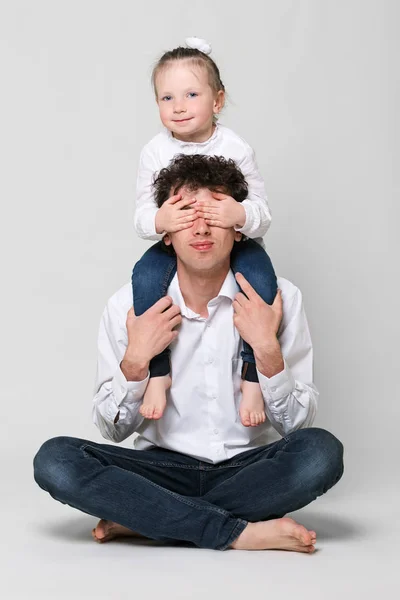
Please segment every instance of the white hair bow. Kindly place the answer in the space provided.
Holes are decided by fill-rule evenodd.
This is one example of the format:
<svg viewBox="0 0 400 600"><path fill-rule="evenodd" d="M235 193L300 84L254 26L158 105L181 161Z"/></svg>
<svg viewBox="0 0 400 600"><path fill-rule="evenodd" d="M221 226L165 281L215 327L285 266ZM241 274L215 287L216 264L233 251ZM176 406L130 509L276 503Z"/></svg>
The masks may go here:
<svg viewBox="0 0 400 600"><path fill-rule="evenodd" d="M211 45L207 43L204 39L201 39L197 37L188 37L190 38L186 38L185 42L188 47L193 49L197 49L207 55L209 55L210 54L212 50Z"/></svg>

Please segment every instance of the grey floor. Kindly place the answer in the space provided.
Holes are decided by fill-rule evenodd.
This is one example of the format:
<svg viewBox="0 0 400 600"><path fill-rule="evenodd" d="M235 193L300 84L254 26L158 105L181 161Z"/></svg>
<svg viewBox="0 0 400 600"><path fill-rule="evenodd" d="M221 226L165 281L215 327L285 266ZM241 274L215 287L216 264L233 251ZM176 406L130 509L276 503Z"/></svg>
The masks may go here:
<svg viewBox="0 0 400 600"><path fill-rule="evenodd" d="M398 515L398 490L383 481L372 487L365 478L365 485L352 485L351 474L326 495L292 516L309 528L315 529L318 535L317 550L313 556L278 551L256 552L234 551L219 552L185 547L166 547L156 543L128 540L101 545L92 542L90 532L97 520L58 503L31 482L30 466L26 463L19 468L20 479L8 482L2 494L2 598L31 600L36 598L75 599L176 598L211 599L276 598L300 598L327 600L345 597L369 599L376 598L385 593L392 598L400 598L398 575L400 565L398 545L400 530Z"/></svg>

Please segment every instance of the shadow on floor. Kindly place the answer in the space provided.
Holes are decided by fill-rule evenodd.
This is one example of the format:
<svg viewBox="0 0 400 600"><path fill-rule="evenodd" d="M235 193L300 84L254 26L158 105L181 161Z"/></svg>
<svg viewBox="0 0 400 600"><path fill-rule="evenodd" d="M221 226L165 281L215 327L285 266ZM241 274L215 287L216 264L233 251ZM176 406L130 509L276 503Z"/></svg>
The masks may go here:
<svg viewBox="0 0 400 600"><path fill-rule="evenodd" d="M318 541L333 540L348 540L362 537L367 530L363 524L355 520L353 514L347 518L326 512L321 513L308 510L297 512L287 515L295 520L310 530L314 530L317 534Z"/></svg>
<svg viewBox="0 0 400 600"><path fill-rule="evenodd" d="M95 543L91 535L92 530L96 525L99 519L93 518L89 516L82 515L73 518L65 519L59 522L50 522L46 523L42 521L39 525L34 523L32 527L37 534L55 539L73 542L87 542L91 544ZM193 545L182 542L176 542L172 541L167 543L145 538L120 538L112 541L113 544L131 544L145 546L171 546L176 545L193 547Z"/></svg>
<svg viewBox="0 0 400 600"><path fill-rule="evenodd" d="M330 514L314 512L309 510L288 515L306 527L311 530L316 530L318 541L327 540L346 540L363 537L365 530L361 523L355 522L354 517L346 519L341 516ZM90 516L80 515L76 517L65 519L56 522L52 521L47 523L43 520L39 523L33 525L35 532L42 535L64 540L94 543L91 534L92 529L98 521ZM136 538L117 539L117 543L158 546L169 545L193 546L190 544L173 542L167 544L152 540Z"/></svg>

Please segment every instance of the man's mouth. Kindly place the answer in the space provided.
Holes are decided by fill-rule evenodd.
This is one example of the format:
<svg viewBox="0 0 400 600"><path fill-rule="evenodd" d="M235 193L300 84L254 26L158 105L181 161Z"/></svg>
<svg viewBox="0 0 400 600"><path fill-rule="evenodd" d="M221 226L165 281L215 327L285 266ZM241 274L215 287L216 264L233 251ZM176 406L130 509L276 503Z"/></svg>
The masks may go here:
<svg viewBox="0 0 400 600"><path fill-rule="evenodd" d="M197 242L190 245L196 250L199 251L206 251L212 248L213 242L207 241L203 241L205 242Z"/></svg>

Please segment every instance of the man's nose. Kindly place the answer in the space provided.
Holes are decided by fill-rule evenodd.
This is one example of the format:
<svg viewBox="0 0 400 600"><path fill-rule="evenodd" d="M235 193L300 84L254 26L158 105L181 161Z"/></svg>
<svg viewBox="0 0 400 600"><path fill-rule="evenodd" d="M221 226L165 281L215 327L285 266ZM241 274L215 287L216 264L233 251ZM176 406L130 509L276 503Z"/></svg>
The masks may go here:
<svg viewBox="0 0 400 600"><path fill-rule="evenodd" d="M194 222L193 229L194 227L194 232L192 232L196 235L210 235L211 232L210 227L206 222L204 218L200 217L198 217Z"/></svg>

